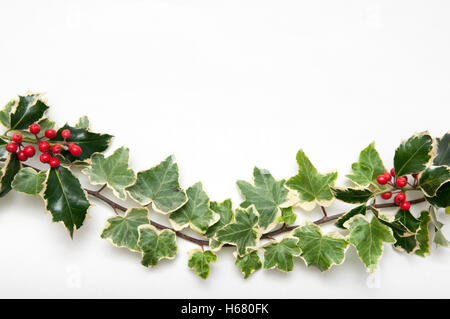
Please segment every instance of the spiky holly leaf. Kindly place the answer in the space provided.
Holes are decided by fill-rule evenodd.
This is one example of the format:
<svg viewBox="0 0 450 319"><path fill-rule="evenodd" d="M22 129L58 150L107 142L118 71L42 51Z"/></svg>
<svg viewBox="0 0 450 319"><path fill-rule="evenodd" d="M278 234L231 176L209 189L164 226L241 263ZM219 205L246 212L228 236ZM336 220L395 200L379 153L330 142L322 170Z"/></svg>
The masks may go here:
<svg viewBox="0 0 450 319"><path fill-rule="evenodd" d="M129 168L128 161L129 163L129 149L125 147L121 147L115 151L112 155L106 158L103 154L94 154L91 159L91 166L81 171L89 177L91 184L96 185L106 185L113 190L114 195L120 199L125 200L127 196L126 188L134 184L136 180L136 176L133 170Z"/></svg>
<svg viewBox="0 0 450 319"><path fill-rule="evenodd" d="M257 248L261 232L258 226L259 216L257 211L254 206L251 206L246 209L236 209L234 222L226 226L217 232L216 236L219 241L237 246L238 252L240 256L245 255L249 250Z"/></svg>
<svg viewBox="0 0 450 319"><path fill-rule="evenodd" d="M138 227L139 236L138 241L138 246L142 253L142 265L149 267L153 267L157 265L161 259L172 259L176 257L178 250L176 240L176 234L171 230L166 229L158 233L155 227L147 224L148 225L142 225Z"/></svg>
<svg viewBox="0 0 450 319"><path fill-rule="evenodd" d="M46 171L35 172L36 170L32 168L26 167L28 168L23 168L16 174L14 179L11 185L14 190L20 192L35 196L39 195L43 189L45 181L47 177Z"/></svg>
<svg viewBox="0 0 450 319"><path fill-rule="evenodd" d="M259 256L257 250L253 250L242 256L239 256L238 252L234 253L236 259L235 264L240 270L242 274L243 274L245 279L249 278L254 272L262 268L262 264Z"/></svg>
<svg viewBox="0 0 450 319"><path fill-rule="evenodd" d="M124 216L116 216L109 218L101 234L101 238L109 240L115 247L124 247L135 252L141 252L137 244L139 235L138 228L139 226L149 224L148 211L146 208L133 208L128 210Z"/></svg>
<svg viewBox="0 0 450 319"><path fill-rule="evenodd" d="M324 235L322 233L320 227L310 222L305 222L303 225L295 229L292 233L294 237L298 238L298 245L301 250L301 256L308 266L315 266L323 272L335 265L341 264L344 260L346 250L348 246L348 243L344 237L337 233L331 233Z"/></svg>
<svg viewBox="0 0 450 319"><path fill-rule="evenodd" d="M186 193L181 188L179 184L179 178L178 165L176 164L174 156L171 155L159 164L148 170L138 172L137 179L135 184L127 188L127 190L130 196L141 205L146 206L152 203L152 208L156 211L165 214L175 211L184 205L188 199Z"/></svg>
<svg viewBox="0 0 450 319"><path fill-rule="evenodd" d="M450 166L432 166L427 168L420 174L419 179L419 186L424 192L426 196L431 197L435 196L439 188L445 183L450 181Z"/></svg>
<svg viewBox="0 0 450 319"><path fill-rule="evenodd" d="M176 211L170 214L169 220L174 228L178 231L190 226L190 228L199 233L204 234L210 226L214 224L220 219L220 215L216 214L209 206L209 198L204 190L201 182L199 182L187 189L188 202L185 205Z"/></svg>
<svg viewBox="0 0 450 319"><path fill-rule="evenodd" d="M373 272L377 267L384 250L384 243L394 244L396 241L393 235L391 228L383 224L374 216L370 222L363 215L356 215L349 220L344 224L345 228L349 229L350 233L348 237L348 240L356 249L360 258L366 266L369 272Z"/></svg>
<svg viewBox="0 0 450 319"><path fill-rule="evenodd" d="M340 228L345 229L344 225L346 221L357 215L366 215L367 209L367 208L366 204L364 204L354 208L347 212L339 218L335 224L336 226Z"/></svg>
<svg viewBox="0 0 450 319"><path fill-rule="evenodd" d="M441 138L437 138L437 156L433 159L433 164L437 166L444 165L450 166L450 133L448 132Z"/></svg>
<svg viewBox="0 0 450 319"><path fill-rule="evenodd" d="M428 202L434 206L440 208L445 208L449 206L450 206L450 182L448 182L444 184L436 191L436 195L432 197L429 197L425 196Z"/></svg>
<svg viewBox="0 0 450 319"><path fill-rule="evenodd" d="M423 257L430 254L430 244L431 240L430 238L429 227L431 220L430 213L427 211L422 211L419 217L420 223L420 227L416 235L416 240L417 240L419 244L419 248L415 252L416 255Z"/></svg>
<svg viewBox="0 0 450 319"><path fill-rule="evenodd" d="M402 142L395 152L394 161L394 168L396 176L402 176L414 173L419 173L423 171L432 158L433 152L433 139L427 132L423 132L414 135L407 140Z"/></svg>
<svg viewBox="0 0 450 319"><path fill-rule="evenodd" d="M55 126L55 122L50 119L47 117L46 117L42 119L37 123L39 124L41 128L41 132L43 133L48 129L53 129ZM22 129L21 133L24 139L35 139L35 135L30 133L28 128L23 130Z"/></svg>
<svg viewBox="0 0 450 319"><path fill-rule="evenodd" d="M288 272L292 271L294 266L293 261L293 257L299 256L301 252L297 245L298 239L296 238L290 238L288 237L283 239L279 242L273 242L268 244L263 247L264 253L264 269L270 269L277 268L284 272Z"/></svg>
<svg viewBox="0 0 450 319"><path fill-rule="evenodd" d="M375 143L373 142L360 153L358 162L353 163L352 166L353 174L345 175L356 184L360 186L365 187L373 183L375 183L377 176L382 174L387 171L382 161L378 152L375 148Z"/></svg>
<svg viewBox="0 0 450 319"><path fill-rule="evenodd" d="M0 186L0 197L2 197L9 193L12 188L11 185L13 181L15 176L20 170L22 166L15 153L11 153L8 157L1 171Z"/></svg>
<svg viewBox="0 0 450 319"><path fill-rule="evenodd" d="M421 221L419 220L410 213L410 211L403 210L399 210L396 214L394 218L394 222L389 223L385 223L385 225L390 226L397 243L394 244L394 248L412 254L419 248L419 244L416 238L416 234L419 229Z"/></svg>
<svg viewBox="0 0 450 319"><path fill-rule="evenodd" d="M299 204L304 210L312 210L316 204L322 206L326 207L330 205L334 198L329 186L333 186L338 174L334 171L326 174L320 174L301 149L297 154L297 162L299 167L299 171L297 175L289 179L286 184L288 187L298 192Z"/></svg>
<svg viewBox="0 0 450 319"><path fill-rule="evenodd" d="M349 188L331 187L331 189L333 193L336 198L337 199L347 203L352 203L356 204L365 203L374 195L374 192L367 188Z"/></svg>
<svg viewBox="0 0 450 319"><path fill-rule="evenodd" d="M288 225L294 224L297 218L297 216L295 212L294 211L293 207L290 207L286 208L281 208L282 214L278 219L278 222L281 223Z"/></svg>
<svg viewBox="0 0 450 319"><path fill-rule="evenodd" d="M15 130L27 129L32 124L39 121L42 118L49 107L47 105L41 98L40 94L30 94L23 96L19 96L19 101L14 106L11 111L10 116L10 129Z"/></svg>
<svg viewBox="0 0 450 319"><path fill-rule="evenodd" d="M61 166L57 169L53 168L48 170L47 177L44 188L43 197L46 202L46 210L51 213L54 222L62 222L67 229L71 237L73 237L73 232L81 227L86 217L88 211L91 205L88 199L87 194L83 189L79 181L68 168Z"/></svg>
<svg viewBox="0 0 450 319"><path fill-rule="evenodd" d="M249 183L241 180L236 182L245 200L240 206L244 208L254 205L258 211L260 216L259 221L259 225L262 230L268 231L274 228L278 223L277 219L281 216L281 208L286 208L296 203L292 196L289 197L289 190L285 185L285 180L276 181L268 170L262 169L255 167L253 171L253 183Z"/></svg>
<svg viewBox="0 0 450 319"><path fill-rule="evenodd" d="M8 143L9 142L2 140L4 139L0 139L0 157L7 157L5 156L9 153L6 150L6 146Z"/></svg>
<svg viewBox="0 0 450 319"><path fill-rule="evenodd" d="M433 207L430 207L430 216L432 224L434 227L435 231L435 235L433 240L436 245L445 247L449 247L449 243L450 244L444 235L442 231L443 226L444 226L437 218L435 211Z"/></svg>
<svg viewBox="0 0 450 319"><path fill-rule="evenodd" d="M85 129L89 130L90 128L90 121L88 117L86 116L81 116L77 121L75 125L76 128Z"/></svg>
<svg viewBox="0 0 450 319"><path fill-rule="evenodd" d="M10 113L12 109L17 102L15 99L12 99L4 106L0 112L0 122L4 127L9 128L10 128Z"/></svg>
<svg viewBox="0 0 450 319"><path fill-rule="evenodd" d="M409 210L398 210L398 211L395 216L395 220L398 221L404 226L412 233L416 233L418 229L420 226L420 220L413 216Z"/></svg>
<svg viewBox="0 0 450 319"><path fill-rule="evenodd" d="M217 261L217 255L210 251L211 250L203 251L200 249L194 249L189 252L189 256L188 267L191 269L195 270L196 274L203 279L205 279L209 276L210 268L209 264Z"/></svg>
<svg viewBox="0 0 450 319"><path fill-rule="evenodd" d="M216 250L221 248L223 244L215 238L215 234L226 225L230 223L233 219L232 201L229 198L221 203L217 202L210 202L210 209L220 216L219 220L216 223L209 227L205 234L205 235L210 241L209 245L212 250Z"/></svg>

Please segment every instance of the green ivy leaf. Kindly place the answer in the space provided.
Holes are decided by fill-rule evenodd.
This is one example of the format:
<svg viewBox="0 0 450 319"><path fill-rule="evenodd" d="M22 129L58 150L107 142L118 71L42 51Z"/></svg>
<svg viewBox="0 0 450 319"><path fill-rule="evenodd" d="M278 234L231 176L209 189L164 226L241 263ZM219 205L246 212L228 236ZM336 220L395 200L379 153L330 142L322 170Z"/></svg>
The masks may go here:
<svg viewBox="0 0 450 319"><path fill-rule="evenodd" d="M293 257L299 256L301 252L297 245L298 239L296 238L285 238L278 242L273 242L268 244L263 247L264 253L264 269L270 269L277 268L284 272L288 272L292 271L294 266L293 261Z"/></svg>
<svg viewBox="0 0 450 319"><path fill-rule="evenodd" d="M376 182L377 176L382 174L387 171L382 161L378 152L375 148L375 143L373 142L360 153L358 162L352 164L353 174L345 176L351 180L357 185L364 187Z"/></svg>
<svg viewBox="0 0 450 319"><path fill-rule="evenodd" d="M279 223L283 223L287 225L291 225L294 224L297 219L297 216L295 212L294 211L293 207L289 207L287 208L283 208L281 209L282 213L282 217L281 215L278 220Z"/></svg>
<svg viewBox="0 0 450 319"><path fill-rule="evenodd" d="M366 204L363 204L352 209L339 218L335 224L338 227L342 229L345 229L344 225L346 221L357 215L366 215L367 209L367 208Z"/></svg>
<svg viewBox="0 0 450 319"><path fill-rule="evenodd" d="M10 116L10 129L15 130L28 129L29 126L34 123L39 121L42 118L49 107L47 106L45 102L40 99L40 94L29 94L24 96L19 96L19 101L11 111Z"/></svg>
<svg viewBox="0 0 450 319"><path fill-rule="evenodd" d="M435 235L433 240L436 245L444 247L449 247L449 243L442 231L443 226L444 226L437 218L435 211L433 207L430 207L430 215L431 221L435 229Z"/></svg>
<svg viewBox="0 0 450 319"><path fill-rule="evenodd" d="M138 227L139 236L138 241L138 246L142 252L142 259L141 263L146 267L153 267L157 265L161 259L173 259L176 257L178 250L176 240L176 234L171 230L166 229L158 233L155 227L151 225L142 225Z"/></svg>
<svg viewBox="0 0 450 319"><path fill-rule="evenodd" d="M331 187L331 189L333 193L336 198L337 199L347 203L352 203L356 204L365 203L374 195L374 192L367 188L347 188Z"/></svg>
<svg viewBox="0 0 450 319"><path fill-rule="evenodd" d="M212 250L217 250L221 248L223 244L218 240L215 236L218 230L222 229L226 225L232 222L234 214L232 208L232 202L229 198L221 203L217 202L210 202L210 209L220 216L220 219L216 223L209 227L205 234L205 235L210 241L209 245Z"/></svg>
<svg viewBox="0 0 450 319"><path fill-rule="evenodd" d="M253 250L242 256L240 256L237 252L234 254L236 259L235 265L240 269L242 274L243 274L245 279L249 278L254 272L262 268L262 264L260 259L256 250Z"/></svg>
<svg viewBox="0 0 450 319"><path fill-rule="evenodd" d="M84 129L89 130L90 128L90 121L88 117L86 116L81 116L77 121L75 125L75 128Z"/></svg>
<svg viewBox="0 0 450 319"><path fill-rule="evenodd" d="M237 181L237 185L239 188L241 193L245 199L245 202L241 204L241 207L246 208L253 204L257 210L260 216L259 221L259 225L262 230L268 231L272 229L277 225L278 221L277 219L281 216L281 208L285 208L294 205L296 200L288 197L289 189L285 187L285 180L276 181L268 170L262 169L255 167L253 173L253 183L249 183L245 181Z"/></svg>
<svg viewBox="0 0 450 319"><path fill-rule="evenodd" d="M436 207L443 208L450 206L450 182L446 182L448 183L443 184L437 191L435 196L431 197L429 197L425 196L427 201L431 204Z"/></svg>
<svg viewBox="0 0 450 319"><path fill-rule="evenodd" d="M394 158L394 168L396 176L402 176L414 173L419 173L423 171L432 158L433 152L433 140L427 132L422 132L414 135L407 140L402 142L396 150Z"/></svg>
<svg viewBox="0 0 450 319"><path fill-rule="evenodd" d="M436 195L436 193L441 186L445 183L450 181L450 166L432 166L427 168L420 174L419 179L419 185L421 189L422 189L426 196L432 197Z"/></svg>
<svg viewBox="0 0 450 319"><path fill-rule="evenodd" d="M136 182L136 176L133 170L129 168L129 149L125 147L121 147L114 152L111 156L105 158L103 154L94 154L91 159L91 167L84 169L82 172L89 177L91 184L96 185L102 185L106 184L109 188L113 190L114 195L124 201L127 197L126 188L132 185Z"/></svg>
<svg viewBox="0 0 450 319"><path fill-rule="evenodd" d="M437 155L434 159L433 164L437 166L444 165L450 166L450 133L448 132L441 138L437 138Z"/></svg>
<svg viewBox="0 0 450 319"><path fill-rule="evenodd" d="M207 231L209 227L217 222L221 217L209 208L209 198L204 190L201 182L199 182L187 189L188 202L178 210L170 214L169 220L176 231L181 230L189 226L196 232L203 234Z"/></svg>
<svg viewBox="0 0 450 319"><path fill-rule="evenodd" d="M15 99L12 99L6 104L0 112L0 123L5 127L9 129L10 127L10 113L14 106L17 102Z"/></svg>
<svg viewBox="0 0 450 319"><path fill-rule="evenodd" d="M348 244L344 237L337 233L330 233L326 235L322 234L320 227L310 222L305 222L304 224L293 231L293 236L299 238L298 245L301 250L301 256L305 261L308 266L314 265L323 272L335 265L343 263Z"/></svg>
<svg viewBox="0 0 450 319"><path fill-rule="evenodd" d="M47 177L44 188L43 197L46 203L46 209L52 214L54 222L62 222L67 229L71 237L73 237L73 232L81 227L86 217L88 211L91 205L88 199L87 194L83 189L79 181L68 168L61 166L56 169L50 169L47 174Z"/></svg>
<svg viewBox="0 0 450 319"><path fill-rule="evenodd" d="M325 174L325 175L318 173L317 169L315 168L302 150L297 153L297 161L299 168L298 174L287 181L287 186L292 189L298 192L299 201L300 201L299 205L306 210L312 210L315 206L317 204L321 206L328 207L334 198L329 186L333 186L338 174L336 171Z"/></svg>
<svg viewBox="0 0 450 319"><path fill-rule="evenodd" d="M38 172L32 168L27 167L21 169L16 175L11 185L14 190L20 192L35 196L39 195L43 189L45 181L47 177L46 171L42 171Z"/></svg>
<svg viewBox="0 0 450 319"><path fill-rule="evenodd" d="M180 188L179 181L178 165L176 164L174 156L170 156L163 161L149 170L138 172L137 179L135 184L127 188L127 190L130 196L141 205L146 206L152 203L152 206L155 211L165 214L173 212L180 208L186 203L188 199L185 192Z"/></svg>
<svg viewBox="0 0 450 319"><path fill-rule="evenodd" d="M418 241L419 245L418 250L415 251L415 254L419 256L424 257L430 254L430 246L431 240L430 238L429 227L431 220L431 219L430 215L428 211L422 211L419 217L420 223L420 227L416 235L416 240Z"/></svg>
<svg viewBox="0 0 450 319"><path fill-rule="evenodd" d="M195 270L196 274L203 279L205 279L209 276L210 268L209 264L217 261L217 256L211 250L203 251L200 249L194 249L189 252L190 257L188 263L188 268Z"/></svg>
<svg viewBox="0 0 450 319"><path fill-rule="evenodd" d="M22 166L15 153L11 153L8 157L1 171L0 188L0 197L3 197L10 192L11 188L12 190L11 184L13 181L15 176L20 170Z"/></svg>
<svg viewBox="0 0 450 319"><path fill-rule="evenodd" d="M140 252L138 245L138 238L139 236L138 227L142 225L150 224L148 217L148 210L145 208L133 208L128 210L124 216L116 216L109 218L101 234L101 238L109 240L114 246L127 248L131 251Z"/></svg>

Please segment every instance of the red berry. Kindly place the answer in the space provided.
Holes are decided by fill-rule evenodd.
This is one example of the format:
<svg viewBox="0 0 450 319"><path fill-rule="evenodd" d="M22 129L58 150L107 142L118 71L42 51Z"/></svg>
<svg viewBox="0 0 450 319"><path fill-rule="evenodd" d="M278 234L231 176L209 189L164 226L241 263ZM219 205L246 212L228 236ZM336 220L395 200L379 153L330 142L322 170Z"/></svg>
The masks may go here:
<svg viewBox="0 0 450 319"><path fill-rule="evenodd" d="M52 168L56 168L60 166L60 162L58 158L53 157L49 162L49 164Z"/></svg>
<svg viewBox="0 0 450 319"><path fill-rule="evenodd" d="M390 175L393 177L395 177L395 172L393 167L390 171Z"/></svg>
<svg viewBox="0 0 450 319"><path fill-rule="evenodd" d="M403 193L399 193L395 196L394 201L397 205L399 205L404 201L406 200L406 195Z"/></svg>
<svg viewBox="0 0 450 319"><path fill-rule="evenodd" d="M47 137L49 139L53 139L57 136L57 132L53 129L47 129L45 132L45 137Z"/></svg>
<svg viewBox="0 0 450 319"><path fill-rule="evenodd" d="M17 143L21 143L22 141L22 135L19 133L14 133L12 136L12 140Z"/></svg>
<svg viewBox="0 0 450 319"><path fill-rule="evenodd" d="M379 175L377 178L377 182L381 185L383 185L387 184L388 181L384 175Z"/></svg>
<svg viewBox="0 0 450 319"><path fill-rule="evenodd" d="M41 130L41 128L39 124L35 123L33 124L31 124L29 128L30 133L31 133L35 135L37 135Z"/></svg>
<svg viewBox="0 0 450 319"><path fill-rule="evenodd" d="M57 154L61 153L62 149L62 148L59 144L55 144L54 146L53 144L52 151L53 153Z"/></svg>
<svg viewBox="0 0 450 319"><path fill-rule="evenodd" d="M23 151L19 151L17 154L17 158L20 160L18 161L26 161L28 158L25 152L26 151L21 150Z"/></svg>
<svg viewBox="0 0 450 319"><path fill-rule="evenodd" d="M34 147L30 145L24 148L24 151L28 158L32 158L35 155L36 151Z"/></svg>
<svg viewBox="0 0 450 319"><path fill-rule="evenodd" d="M417 173L413 173L412 176L414 179L418 179L417 178L419 174Z"/></svg>
<svg viewBox="0 0 450 319"><path fill-rule="evenodd" d="M43 163L49 163L51 159L51 156L47 153L45 153L40 156L40 161Z"/></svg>
<svg viewBox="0 0 450 319"><path fill-rule="evenodd" d="M75 144L71 145L70 144L69 150L72 155L76 157L80 156L82 154L82 150L81 147Z"/></svg>
<svg viewBox="0 0 450 319"><path fill-rule="evenodd" d="M411 205L410 206L410 202L406 201L403 201L400 206L401 209L404 210L409 210Z"/></svg>
<svg viewBox="0 0 450 319"><path fill-rule="evenodd" d="M66 139L70 138L71 134L70 130L66 129L62 131L61 136L65 139Z"/></svg>
<svg viewBox="0 0 450 319"><path fill-rule="evenodd" d="M46 153L49 152L50 148L50 144L46 141L42 141L42 143L41 141L39 145L39 149L42 153Z"/></svg>
<svg viewBox="0 0 450 319"><path fill-rule="evenodd" d="M11 153L13 153L17 152L18 146L16 143L8 143L6 147L6 150Z"/></svg>
<svg viewBox="0 0 450 319"><path fill-rule="evenodd" d="M392 197L392 193L390 192L384 192L386 193L382 193L381 196L383 199L387 200L391 198Z"/></svg>
<svg viewBox="0 0 450 319"><path fill-rule="evenodd" d="M385 176L388 181L390 181L392 177L390 173L389 172L385 172L383 175Z"/></svg>
<svg viewBox="0 0 450 319"><path fill-rule="evenodd" d="M404 177L399 177L398 179L397 177L396 184L399 187L403 187L407 185L407 179Z"/></svg>

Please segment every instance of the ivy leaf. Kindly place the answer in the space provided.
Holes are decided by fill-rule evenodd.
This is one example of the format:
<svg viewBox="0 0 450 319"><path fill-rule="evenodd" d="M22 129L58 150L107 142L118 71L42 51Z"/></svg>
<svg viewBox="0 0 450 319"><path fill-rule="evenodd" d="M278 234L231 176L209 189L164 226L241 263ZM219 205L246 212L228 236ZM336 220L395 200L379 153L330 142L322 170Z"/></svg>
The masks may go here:
<svg viewBox="0 0 450 319"><path fill-rule="evenodd" d="M10 115L10 129L15 130L27 129L32 124L39 121L43 116L49 107L47 106L45 102L40 99L40 94L29 94L24 96L19 96L19 100L17 104L12 109Z"/></svg>
<svg viewBox="0 0 450 319"><path fill-rule="evenodd" d="M418 241L419 245L418 250L415 251L415 254L419 256L424 257L430 254L430 244L431 240L430 238L429 227L431 220L431 219L430 215L428 211L422 211L419 217L420 223L420 227L416 235L416 240Z"/></svg>
<svg viewBox="0 0 450 319"><path fill-rule="evenodd" d="M245 199L245 202L241 204L241 207L246 208L253 204L260 215L259 221L259 225L262 230L268 231L274 228L277 224L277 220L281 215L281 208L291 206L296 203L288 196L289 192L289 189L285 187L285 180L276 181L268 170L262 169L255 167L253 173L253 183L249 183L245 181L238 181L237 184L241 193Z"/></svg>
<svg viewBox="0 0 450 319"><path fill-rule="evenodd" d="M291 225L294 224L297 218L297 216L293 209L293 207L289 207L287 208L283 208L281 209L282 213L282 216L279 217L278 220L279 223L283 223L287 225Z"/></svg>
<svg viewBox="0 0 450 319"><path fill-rule="evenodd" d="M10 128L10 113L14 106L17 102L15 99L12 99L6 104L0 112L0 122L4 127L9 128Z"/></svg>
<svg viewBox="0 0 450 319"><path fill-rule="evenodd" d="M384 249L383 244L386 243L394 244L396 241L393 235L392 229L383 224L374 216L370 222L363 215L356 215L345 223L344 225L350 232L348 240L356 249L360 258L366 266L370 272L373 272L377 267L379 260L381 258Z"/></svg>
<svg viewBox="0 0 450 319"><path fill-rule="evenodd" d="M437 138L437 155L434 159L433 164L437 166L444 165L450 166L450 133L448 132L441 138Z"/></svg>
<svg viewBox="0 0 450 319"><path fill-rule="evenodd" d="M348 245L348 242L338 233L330 233L326 235L322 234L320 227L310 222L305 222L304 224L293 231L293 236L299 238L298 245L301 250L301 256L305 261L308 266L314 265L323 272L335 265L343 263Z"/></svg>
<svg viewBox="0 0 450 319"><path fill-rule="evenodd" d="M159 164L145 171L138 172L137 179L135 184L127 188L127 190L130 196L141 205L146 206L152 203L152 206L155 211L165 214L173 212L180 208L186 203L188 199L185 192L180 188L179 181L178 165L176 164L174 156L170 156Z"/></svg>
<svg viewBox="0 0 450 319"><path fill-rule="evenodd" d="M178 210L170 214L169 220L176 231L181 230L189 226L196 232L203 234L207 231L210 226L214 224L220 219L220 215L217 214L209 208L209 198L204 190L201 182L199 182L187 189L188 202Z"/></svg>
<svg viewBox="0 0 450 319"><path fill-rule="evenodd" d="M27 167L21 169L16 175L11 185L14 190L20 192L35 196L39 195L43 189L45 181L47 177L46 171L37 172L32 168Z"/></svg>
<svg viewBox="0 0 450 319"><path fill-rule="evenodd" d="M240 269L242 274L243 274L245 279L249 278L254 272L262 268L262 264L260 259L256 250L253 250L242 256L239 256L238 252L234 253L236 260L235 265Z"/></svg>
<svg viewBox="0 0 450 319"><path fill-rule="evenodd" d="M374 195L374 192L367 188L347 188L331 187L331 189L333 193L336 198L337 199L347 203L352 203L356 204L365 203Z"/></svg>
<svg viewBox="0 0 450 319"><path fill-rule="evenodd" d="M293 261L293 256L299 256L301 252L297 245L298 239L296 238L284 238L279 242L275 242L267 244L263 247L264 253L264 269L270 269L277 268L284 272L288 272L292 271L294 266Z"/></svg>
<svg viewBox="0 0 450 319"><path fill-rule="evenodd" d="M436 245L445 247L449 247L449 243L442 231L442 229L444 225L440 222L438 220L435 211L433 207L430 207L430 217L433 225L435 229L435 235L433 240Z"/></svg>
<svg viewBox="0 0 450 319"><path fill-rule="evenodd" d="M362 204L364 205L358 206L352 209L339 218L335 224L338 227L342 229L345 229L344 225L346 221L357 215L366 215L367 209L367 208L366 204Z"/></svg>
<svg viewBox="0 0 450 319"><path fill-rule="evenodd" d="M301 149L297 154L297 161L299 168L298 174L287 181L287 186L292 189L298 192L298 196L300 201L299 205L304 209L309 211L313 209L316 204L321 206L328 207L334 199L330 187L334 185L334 183L337 178L337 172L335 171L325 174L320 174Z"/></svg>
<svg viewBox="0 0 450 319"><path fill-rule="evenodd" d="M431 197L435 196L439 188L445 183L450 181L450 166L432 166L427 168L420 174L419 179L419 185L421 189L422 189L426 196Z"/></svg>
<svg viewBox="0 0 450 319"><path fill-rule="evenodd" d="M77 121L75 125L75 128L84 129L89 130L90 128L90 121L88 117L86 116L81 116Z"/></svg>
<svg viewBox="0 0 450 319"><path fill-rule="evenodd" d="M133 208L128 210L124 216L116 216L109 218L101 234L101 238L109 240L114 246L127 248L131 251L140 252L138 245L138 239L139 235L138 228L139 226L149 224L148 211L146 208Z"/></svg>
<svg viewBox="0 0 450 319"><path fill-rule="evenodd" d="M204 236L210 239L209 247L213 250L217 250L221 248L223 244L215 238L215 234L226 225L230 223L233 219L232 201L229 198L221 203L217 202L210 202L210 209L220 216L220 219L216 223L209 227Z"/></svg>
<svg viewBox="0 0 450 319"><path fill-rule="evenodd" d="M166 229L158 233L155 227L147 224L148 225L142 225L138 227L139 236L138 241L138 246L142 252L142 259L141 263L146 267L153 267L157 265L161 259L173 259L176 257L178 250L176 240L176 234L172 230Z"/></svg>
<svg viewBox="0 0 450 319"><path fill-rule="evenodd" d="M394 158L394 168L396 176L402 176L414 173L419 173L423 171L432 158L433 150L433 140L427 132L422 132L414 135L407 140L402 142L396 150Z"/></svg>
<svg viewBox="0 0 450 319"><path fill-rule="evenodd" d="M237 246L238 253L241 257L252 249L257 249L261 232L258 226L259 216L257 211L254 206L251 206L246 209L236 209L234 222L226 226L217 232L216 236L219 241Z"/></svg>
<svg viewBox="0 0 450 319"><path fill-rule="evenodd" d="M446 182L448 183L443 184L437 191L435 196L431 197L429 197L425 196L427 201L431 204L436 207L443 208L450 206L450 182Z"/></svg>
<svg viewBox="0 0 450 319"><path fill-rule="evenodd" d="M0 197L3 197L10 192L11 188L12 190L11 184L13 181L15 176L20 170L22 166L15 153L11 153L8 157L1 171L0 188Z"/></svg>
<svg viewBox="0 0 450 319"><path fill-rule="evenodd" d="M111 156L105 158L103 154L94 154L91 159L91 167L84 169L82 172L89 177L91 184L96 185L102 185L106 184L110 189L112 189L115 196L122 200L127 199L126 187L133 185L136 181L136 176L133 170L129 168L128 164L129 160L129 149L125 147L121 147L114 152Z"/></svg>
<svg viewBox="0 0 450 319"><path fill-rule="evenodd" d="M81 227L86 217L88 211L91 205L88 199L87 194L83 189L79 181L68 168L61 166L58 168L48 170L47 177L44 188L43 197L46 203L46 209L52 214L54 222L62 222L67 229L71 237L73 237L73 232Z"/></svg>
<svg viewBox="0 0 450 319"><path fill-rule="evenodd" d="M199 277L205 279L209 276L210 268L209 264L217 261L217 256L211 250L203 251L200 249L194 249L189 252L190 257L188 263L188 267L196 272Z"/></svg>
<svg viewBox="0 0 450 319"><path fill-rule="evenodd" d="M376 181L377 176L382 174L387 171L382 161L378 152L375 148L375 143L373 142L360 153L358 162L352 164L353 174L345 175L356 184L360 186L365 187Z"/></svg>

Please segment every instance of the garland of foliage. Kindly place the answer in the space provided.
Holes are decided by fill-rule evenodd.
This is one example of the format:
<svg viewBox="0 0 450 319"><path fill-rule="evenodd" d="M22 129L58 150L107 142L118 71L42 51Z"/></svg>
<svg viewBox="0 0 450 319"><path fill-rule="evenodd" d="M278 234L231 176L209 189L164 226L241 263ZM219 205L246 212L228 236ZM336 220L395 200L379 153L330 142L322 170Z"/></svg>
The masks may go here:
<svg viewBox="0 0 450 319"><path fill-rule="evenodd" d="M104 202L112 208L115 215L107 220L101 236L117 247L125 248L142 255L142 266L155 267L161 259L173 259L178 254L177 237L196 244L200 247L189 252L188 266L204 279L208 277L211 263L218 261L216 252L223 247L234 247L235 263L246 279L261 267L288 272L293 270L295 258L300 258L309 266L316 266L321 272L343 263L348 246L354 246L365 267L371 272L376 269L386 243L403 252L423 257L429 255L432 240L438 246L449 246L437 217L440 210L450 213L450 134L434 139L426 132L418 133L403 141L395 151L394 167L389 173L373 143L360 152L358 161L352 165L353 174L347 175L353 187L336 187L337 172L319 173L302 150L297 153L298 174L288 179L276 180L268 170L254 167L252 182L238 181L237 185L244 200L236 209L230 199L218 202L210 200L201 183L196 183L185 190L180 186L178 166L173 155L147 170L135 173L129 166L129 150L122 146L107 158L103 154L110 145L112 135L91 132L88 117L81 117L74 126L67 125L55 130L55 123L45 115L49 107L42 95L29 93L7 103L0 112L0 123L7 129L0 137L0 155L3 165L0 176L0 197L7 195L11 190L41 197L54 222L62 222L72 238L75 230L81 227L91 206L90 197ZM323 217L315 222L307 221L295 226L298 210L310 211L318 206L322 209ZM328 215L327 209L335 199L355 205L341 214ZM85 189L70 169L79 166L92 185L99 185L99 190ZM40 170L24 163L36 153L35 144L41 153L40 162L49 164L48 170ZM137 204L135 208L127 208L101 193L107 186L118 200L124 201L131 197ZM163 214L168 217L169 227L148 219L153 214ZM319 225L333 221L340 232L324 233ZM424 202L429 204L426 210L414 212L409 207ZM399 208L395 214L382 213L382 208ZM182 232L188 227L199 234L194 237ZM283 238L275 239L282 234Z"/></svg>

